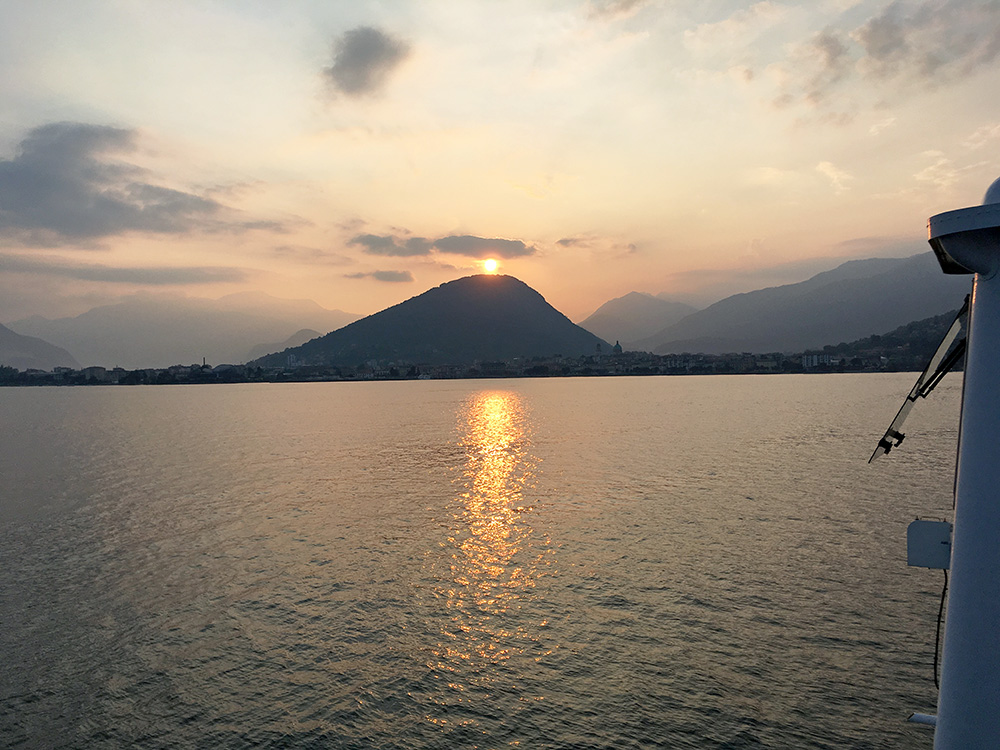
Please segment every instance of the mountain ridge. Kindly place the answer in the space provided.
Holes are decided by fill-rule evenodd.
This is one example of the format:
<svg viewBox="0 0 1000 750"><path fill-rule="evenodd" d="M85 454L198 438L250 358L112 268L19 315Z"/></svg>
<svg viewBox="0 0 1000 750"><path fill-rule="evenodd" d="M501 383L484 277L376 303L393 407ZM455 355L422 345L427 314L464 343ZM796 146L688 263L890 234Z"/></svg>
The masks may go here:
<svg viewBox="0 0 1000 750"><path fill-rule="evenodd" d="M691 305L666 299L645 293L633 291L604 303L593 313L579 323L581 327L608 341L634 341L648 337L677 322L699 309Z"/></svg>
<svg viewBox="0 0 1000 750"><path fill-rule="evenodd" d="M837 342L854 340L953 309L968 290L968 278L943 275L932 253L928 252L902 259L881 258L851 261L801 282L731 295L642 340L628 343L628 347L658 353L699 352L709 354L732 352L780 352L801 351Z"/></svg>
<svg viewBox="0 0 1000 750"><path fill-rule="evenodd" d="M196 363L205 359L218 363L238 363L246 361L248 353L263 341L283 342L305 327L327 333L360 317L340 310L327 310L311 300L287 300L259 292L241 292L216 299L153 294L135 295L117 303L95 307L78 316L54 319L32 316L7 324L16 333L37 337L73 352L87 365L119 366L129 369Z"/></svg>

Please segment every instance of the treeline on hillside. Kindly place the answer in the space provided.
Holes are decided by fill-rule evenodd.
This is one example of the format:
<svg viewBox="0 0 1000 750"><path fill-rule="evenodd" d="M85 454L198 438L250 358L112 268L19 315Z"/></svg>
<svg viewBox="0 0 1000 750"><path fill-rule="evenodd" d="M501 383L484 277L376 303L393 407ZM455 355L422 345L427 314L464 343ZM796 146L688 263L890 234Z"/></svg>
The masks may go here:
<svg viewBox="0 0 1000 750"><path fill-rule="evenodd" d="M906 324L886 334L874 335L852 342L826 346L821 350L809 350L803 355L816 354L826 355L839 360L869 360L882 357L884 371L919 371L924 368L958 313L956 309L951 312ZM960 361L953 369L961 370L963 365Z"/></svg>

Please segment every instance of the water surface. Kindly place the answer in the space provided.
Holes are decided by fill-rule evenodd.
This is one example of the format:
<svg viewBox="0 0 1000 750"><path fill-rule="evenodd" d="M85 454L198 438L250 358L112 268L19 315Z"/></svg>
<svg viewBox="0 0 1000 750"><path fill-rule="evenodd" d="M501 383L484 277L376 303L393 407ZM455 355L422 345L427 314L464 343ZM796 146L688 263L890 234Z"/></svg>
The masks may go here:
<svg viewBox="0 0 1000 750"><path fill-rule="evenodd" d="M914 516L949 513L961 377L953 375L912 414L903 448L869 466L865 461L915 378L915 374L562 379L210 386L0 389L0 521L0 738L10 747L567 748L929 748L932 735L902 722L911 710L935 711L931 669L941 573L905 567L905 526Z"/></svg>

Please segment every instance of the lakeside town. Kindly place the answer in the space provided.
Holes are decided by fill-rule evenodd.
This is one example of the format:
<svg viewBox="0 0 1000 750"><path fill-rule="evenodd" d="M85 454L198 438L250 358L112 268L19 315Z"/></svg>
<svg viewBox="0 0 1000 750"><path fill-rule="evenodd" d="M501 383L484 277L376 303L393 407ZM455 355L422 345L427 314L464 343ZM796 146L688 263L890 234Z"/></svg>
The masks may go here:
<svg viewBox="0 0 1000 750"><path fill-rule="evenodd" d="M559 356L479 362L469 365L418 365L402 361L379 362L373 361L354 367L303 364L290 355L285 367L262 367L252 364L195 364L133 370L95 366L78 369L57 367L50 371L30 369L23 371L0 365L0 386L152 385L264 382L367 381L375 380L619 376L803 373L905 371L923 367L922 359L909 353L892 357L878 352L844 351L845 345L790 355L780 353L684 354L659 355L645 352L626 352L616 345L611 352L572 358Z"/></svg>

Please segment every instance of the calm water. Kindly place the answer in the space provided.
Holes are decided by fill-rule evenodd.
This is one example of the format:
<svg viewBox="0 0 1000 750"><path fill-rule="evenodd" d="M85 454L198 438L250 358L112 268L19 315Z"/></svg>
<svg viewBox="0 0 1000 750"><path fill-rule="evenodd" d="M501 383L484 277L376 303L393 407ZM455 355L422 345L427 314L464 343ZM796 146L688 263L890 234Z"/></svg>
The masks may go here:
<svg viewBox="0 0 1000 750"><path fill-rule="evenodd" d="M905 567L905 525L916 515L943 515L949 509L961 379L954 374L912 414L903 448L869 466L865 462L916 376L906 374L641 378L98 388L0 389L0 745L35 748L647 748L930 748L931 733L902 723L911 710L934 711L933 642L941 573Z"/></svg>

